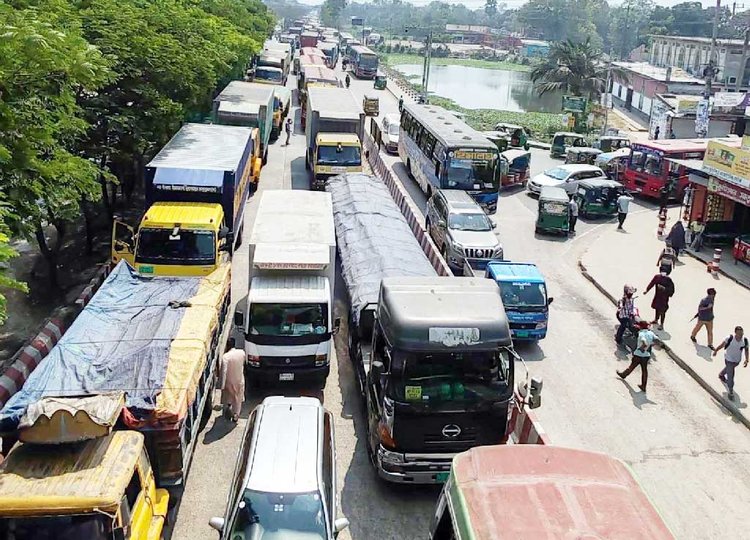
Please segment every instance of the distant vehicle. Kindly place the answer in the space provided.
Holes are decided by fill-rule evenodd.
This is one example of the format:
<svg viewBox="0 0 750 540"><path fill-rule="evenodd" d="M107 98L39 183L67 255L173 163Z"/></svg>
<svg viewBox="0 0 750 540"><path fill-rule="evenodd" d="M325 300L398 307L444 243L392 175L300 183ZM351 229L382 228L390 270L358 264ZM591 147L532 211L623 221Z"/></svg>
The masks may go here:
<svg viewBox="0 0 750 540"><path fill-rule="evenodd" d="M572 147L567 149L565 159L565 164L584 164L582 163L593 165L596 159L602 152L601 150L591 147Z"/></svg>
<svg viewBox="0 0 750 540"><path fill-rule="evenodd" d="M503 248L494 232L495 225L487 216L478 205L466 192L458 190L437 190L427 203L426 216L426 230L442 253L451 270L460 275L466 262L477 268L483 269L490 260L503 258Z"/></svg>
<svg viewBox="0 0 750 540"><path fill-rule="evenodd" d="M630 157L630 147L625 147L614 151L601 153L597 156L594 164L602 169L609 178L620 181Z"/></svg>
<svg viewBox="0 0 750 540"><path fill-rule="evenodd" d="M263 531L272 531L273 538L332 540L350 524L346 518L337 518L336 456L334 442L334 417L314 397L267 397L251 414L243 435L224 517L213 517L209 522L210 526L218 531L222 540L256 540L269 536Z"/></svg>
<svg viewBox="0 0 750 540"><path fill-rule="evenodd" d="M568 194L573 194L576 190L579 182L586 180L607 178L603 171L598 167L592 165L582 164L570 164L568 165L562 165L547 170L542 173L535 176L528 182L527 187L528 191L533 194L539 194L542 188L548 186L563 188Z"/></svg>
<svg viewBox="0 0 750 540"><path fill-rule="evenodd" d="M495 214L497 207L499 179L499 155L497 146L483 135L461 121L444 108L434 106L404 103L401 119L401 131L399 137L399 155L409 174L429 197L438 189L453 189L467 191L487 214Z"/></svg>
<svg viewBox="0 0 750 540"><path fill-rule="evenodd" d="M673 535L638 483L628 466L620 460L595 452L542 445L497 445L475 448L457 455L453 460L450 475L441 493L430 525L429 540L466 539L480 540L585 538L675 540Z"/></svg>
<svg viewBox="0 0 750 540"><path fill-rule="evenodd" d="M353 72L356 77L364 79L374 79L377 73L378 67L378 55L368 48L363 46L354 46L350 48L350 57L352 69Z"/></svg>
<svg viewBox="0 0 750 540"><path fill-rule="evenodd" d="M544 186L541 190L538 200L538 213L535 228L535 233L546 233L561 234L565 236L569 235L570 211L569 197L562 187Z"/></svg>
<svg viewBox="0 0 750 540"><path fill-rule="evenodd" d="M528 139L528 135L523 127L518 125L506 123L499 123L495 125L495 131L503 133L507 136L511 147L520 148L524 148L525 150L529 150Z"/></svg>
<svg viewBox="0 0 750 540"><path fill-rule="evenodd" d="M628 137L616 135L607 135L601 137L593 143L593 147L600 149L603 152L611 152L616 150L630 147L630 141Z"/></svg>
<svg viewBox="0 0 750 540"><path fill-rule="evenodd" d="M554 134L550 151L550 157L564 157L569 147L587 147L589 146L585 138L581 134L570 132L558 132Z"/></svg>

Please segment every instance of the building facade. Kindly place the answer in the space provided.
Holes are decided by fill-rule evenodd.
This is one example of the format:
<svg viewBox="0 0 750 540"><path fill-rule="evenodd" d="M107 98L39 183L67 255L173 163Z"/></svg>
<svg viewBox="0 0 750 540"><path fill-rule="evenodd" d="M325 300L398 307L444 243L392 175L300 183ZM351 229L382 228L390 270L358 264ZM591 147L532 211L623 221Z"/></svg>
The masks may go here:
<svg viewBox="0 0 750 540"><path fill-rule="evenodd" d="M649 63L655 66L679 68L694 76L703 77L703 71L709 62L711 38L651 35L652 45ZM718 39L715 52L716 66L719 72L715 82L733 90L737 82L741 78L740 89L747 90L750 85L750 58L745 57L743 66L743 40L733 39Z"/></svg>

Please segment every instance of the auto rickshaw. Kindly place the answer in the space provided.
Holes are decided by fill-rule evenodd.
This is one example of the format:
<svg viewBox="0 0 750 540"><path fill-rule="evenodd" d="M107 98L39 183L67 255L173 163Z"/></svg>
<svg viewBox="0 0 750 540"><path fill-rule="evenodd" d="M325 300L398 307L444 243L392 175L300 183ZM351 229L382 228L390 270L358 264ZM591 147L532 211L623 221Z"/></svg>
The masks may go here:
<svg viewBox="0 0 750 540"><path fill-rule="evenodd" d="M597 156L601 154L601 150L591 147L572 147L567 149L565 163L568 164L588 164L593 165Z"/></svg>
<svg viewBox="0 0 750 540"><path fill-rule="evenodd" d="M526 131L522 126L505 123L499 123L494 126L496 131L507 134L509 138L510 146L516 148L524 148L525 150L529 150L528 135Z"/></svg>
<svg viewBox="0 0 750 540"><path fill-rule="evenodd" d="M614 151L620 149L630 147L630 141L627 137L620 135L615 136L602 136L594 143L594 147L599 149L605 153Z"/></svg>
<svg viewBox="0 0 750 540"><path fill-rule="evenodd" d="M602 169L610 179L618 180L623 174L630 155L630 149L627 147L610 152L605 152L597 156L594 164Z"/></svg>
<svg viewBox="0 0 750 540"><path fill-rule="evenodd" d="M363 101L363 107L364 111L367 116L379 116L379 97L370 95L365 95Z"/></svg>
<svg viewBox="0 0 750 540"><path fill-rule="evenodd" d="M497 146L499 152L503 152L507 150L510 142L508 136L504 132L494 131L484 131L481 132L484 137L488 139Z"/></svg>
<svg viewBox="0 0 750 540"><path fill-rule="evenodd" d="M518 185L524 186L529 178L531 155L529 151L514 148L501 153L501 159L508 164L503 170L500 185L501 189Z"/></svg>
<svg viewBox="0 0 750 540"><path fill-rule="evenodd" d="M593 217L612 216L617 214L617 198L626 191L623 185L613 180L595 179L580 182L573 197L578 204L580 216L586 218Z"/></svg>
<svg viewBox="0 0 750 540"><path fill-rule="evenodd" d="M538 203L538 215L535 228L536 233L553 233L569 235L569 209L570 205L568 196L564 189L559 187L545 186L540 193Z"/></svg>
<svg viewBox="0 0 750 540"><path fill-rule="evenodd" d="M387 78L385 74L381 72L377 72L374 81L374 89L382 90L386 89L387 85Z"/></svg>
<svg viewBox="0 0 750 540"><path fill-rule="evenodd" d="M587 147L589 146L584 137L578 133L568 132L558 132L554 134L549 156L554 158L565 156L568 148L573 147Z"/></svg>

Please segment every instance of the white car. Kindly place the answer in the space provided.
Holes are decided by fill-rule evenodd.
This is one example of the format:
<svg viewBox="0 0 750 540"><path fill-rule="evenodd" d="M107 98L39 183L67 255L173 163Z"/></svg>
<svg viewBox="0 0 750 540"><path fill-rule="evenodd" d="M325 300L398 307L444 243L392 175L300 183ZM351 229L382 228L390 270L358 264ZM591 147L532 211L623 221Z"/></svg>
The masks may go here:
<svg viewBox="0 0 750 540"><path fill-rule="evenodd" d="M538 195L543 187L549 186L558 187L562 187L569 195L575 193L579 182L586 180L597 179L607 179L606 174L598 167L586 164L570 164L566 165L561 165L547 170L542 173L535 176L527 183L528 192Z"/></svg>
<svg viewBox="0 0 750 540"><path fill-rule="evenodd" d="M381 125L382 141L385 148L388 153L398 153L399 130L400 122L400 115L392 113L384 115Z"/></svg>

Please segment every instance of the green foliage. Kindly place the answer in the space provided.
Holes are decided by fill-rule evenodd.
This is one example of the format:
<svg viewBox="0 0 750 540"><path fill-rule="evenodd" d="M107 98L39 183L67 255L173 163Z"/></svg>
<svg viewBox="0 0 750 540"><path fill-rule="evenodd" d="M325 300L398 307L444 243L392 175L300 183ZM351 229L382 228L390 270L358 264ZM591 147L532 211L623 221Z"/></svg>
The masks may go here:
<svg viewBox="0 0 750 540"><path fill-rule="evenodd" d="M340 23L340 18L343 11L347 4L346 0L325 0L321 7L321 21L324 26L335 27L339 27Z"/></svg>
<svg viewBox="0 0 750 540"><path fill-rule="evenodd" d="M561 91L594 100L603 92L606 82L608 66L602 62L600 51L588 39L583 42L577 43L570 40L553 43L547 57L533 68L530 75L540 95L553 91ZM627 81L626 72L614 66L612 72Z"/></svg>

